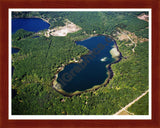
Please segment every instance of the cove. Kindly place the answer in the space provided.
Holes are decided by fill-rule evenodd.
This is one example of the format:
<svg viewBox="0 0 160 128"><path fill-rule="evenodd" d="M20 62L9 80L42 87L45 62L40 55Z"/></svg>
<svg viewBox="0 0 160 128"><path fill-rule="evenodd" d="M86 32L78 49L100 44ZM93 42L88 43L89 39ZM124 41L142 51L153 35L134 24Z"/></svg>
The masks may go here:
<svg viewBox="0 0 160 128"><path fill-rule="evenodd" d="M106 85L108 83L112 76L112 72L110 69L110 65L120 60L121 58L121 54L118 49L115 41L111 38L107 36L103 35L99 35L87 39L82 41L77 41L76 43L77 45L81 45L89 49L90 50L89 54L86 55L81 57L81 61L71 63L63 67L62 69L57 75L53 83L53 88L64 95L69 96L70 96L81 93L88 90L97 89L102 86Z"/></svg>

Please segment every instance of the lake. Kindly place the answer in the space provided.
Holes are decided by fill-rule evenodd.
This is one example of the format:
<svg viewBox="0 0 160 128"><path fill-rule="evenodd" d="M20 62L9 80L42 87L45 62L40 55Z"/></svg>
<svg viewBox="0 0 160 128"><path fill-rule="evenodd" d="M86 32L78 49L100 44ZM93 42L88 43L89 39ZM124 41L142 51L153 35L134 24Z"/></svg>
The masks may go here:
<svg viewBox="0 0 160 128"><path fill-rule="evenodd" d="M97 89L100 85L107 83L106 79L110 77L111 77L111 71L109 71L109 67L105 66L115 62L120 59L121 55L116 46L116 42L107 36L101 35L98 36L92 37L88 39L81 41L77 41L76 44L78 45L82 45L86 47L90 50L90 54L80 57L83 61L80 63L71 63L65 66L63 70L58 74L57 83L54 87L55 87L55 89L62 93L66 95L71 95L74 93L79 92L77 93L82 92L92 88L97 85ZM116 55L115 57L115 53L117 53Z"/></svg>
<svg viewBox="0 0 160 128"><path fill-rule="evenodd" d="M41 19L37 18L13 18L12 21L12 34L16 32L17 30L22 29L26 30L27 31L37 32L41 30L48 29L50 25L51 24L49 24Z"/></svg>

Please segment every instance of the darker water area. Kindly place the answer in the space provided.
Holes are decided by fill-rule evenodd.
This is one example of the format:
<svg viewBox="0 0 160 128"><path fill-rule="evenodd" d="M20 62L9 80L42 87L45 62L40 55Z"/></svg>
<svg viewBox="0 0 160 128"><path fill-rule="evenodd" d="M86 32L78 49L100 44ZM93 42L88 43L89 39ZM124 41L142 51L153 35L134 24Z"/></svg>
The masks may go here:
<svg viewBox="0 0 160 128"><path fill-rule="evenodd" d="M44 30L49 28L50 26L51 25L41 19L37 18L13 18L12 21L12 34L16 32L17 30L22 29L27 30L25 31L37 32L41 30Z"/></svg>
<svg viewBox="0 0 160 128"><path fill-rule="evenodd" d="M114 57L113 59L111 53L110 55L110 50L112 49L115 44L115 42L110 38L103 35L99 35L99 36L92 37L88 39L81 41L77 41L76 43L77 45L81 45L87 47L91 52L91 54L83 56L83 57L80 58L83 60L81 63L72 63L68 65L66 65L62 71L58 74L57 82L60 83L63 90L68 93L72 93L76 91L84 91L93 87L96 85L100 85L104 83L107 77L108 78L109 77L107 73L110 69L105 66L115 62L116 61Z"/></svg>

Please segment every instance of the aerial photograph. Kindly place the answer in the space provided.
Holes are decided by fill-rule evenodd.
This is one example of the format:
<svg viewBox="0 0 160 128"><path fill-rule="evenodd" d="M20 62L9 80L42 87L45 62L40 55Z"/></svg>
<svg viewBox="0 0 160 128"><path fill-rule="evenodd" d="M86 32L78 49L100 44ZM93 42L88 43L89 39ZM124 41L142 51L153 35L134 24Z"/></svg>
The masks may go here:
<svg viewBox="0 0 160 128"><path fill-rule="evenodd" d="M134 11L90 10L71 10L37 10L12 10L10 19L11 29L10 54L11 64L10 69L11 83L10 87L11 91L11 114L14 115L127 115L131 116L138 115L149 115L149 97L150 93L149 78L149 43L151 43L149 40L149 17L150 19L149 11L139 10Z"/></svg>

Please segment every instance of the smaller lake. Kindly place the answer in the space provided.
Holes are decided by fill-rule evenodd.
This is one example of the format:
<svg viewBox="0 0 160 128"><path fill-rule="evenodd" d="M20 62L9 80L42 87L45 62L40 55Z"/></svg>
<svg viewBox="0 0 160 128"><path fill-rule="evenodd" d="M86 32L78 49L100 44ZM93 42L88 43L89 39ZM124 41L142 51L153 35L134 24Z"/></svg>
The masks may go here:
<svg viewBox="0 0 160 128"><path fill-rule="evenodd" d="M12 34L16 32L17 30L22 29L26 30L27 31L37 32L41 30L48 29L50 25L51 24L49 24L41 19L37 18L13 18L12 21Z"/></svg>
<svg viewBox="0 0 160 128"><path fill-rule="evenodd" d="M31 38L37 38L41 36L35 36Z"/></svg>
<svg viewBox="0 0 160 128"><path fill-rule="evenodd" d="M16 48L12 48L12 54L17 53L18 53L20 49Z"/></svg>

